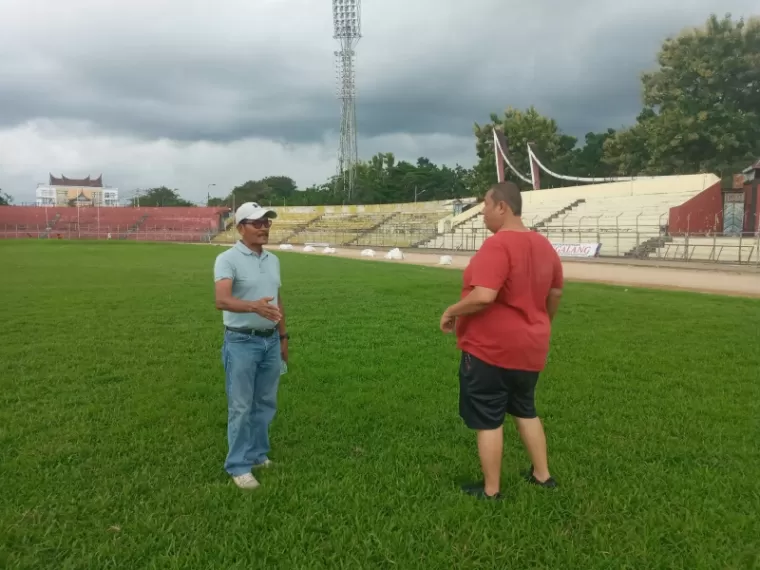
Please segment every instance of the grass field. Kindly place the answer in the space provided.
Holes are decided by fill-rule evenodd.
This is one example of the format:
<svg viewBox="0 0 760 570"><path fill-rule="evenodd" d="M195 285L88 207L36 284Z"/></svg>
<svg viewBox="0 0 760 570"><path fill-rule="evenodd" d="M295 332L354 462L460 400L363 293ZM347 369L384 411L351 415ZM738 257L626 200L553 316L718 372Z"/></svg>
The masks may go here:
<svg viewBox="0 0 760 570"><path fill-rule="evenodd" d="M220 356L221 316L213 307L212 264L221 248L177 245L0 241L0 568L56 569L231 568L566 569L731 569L760 567L760 495L756 486L760 467L760 301L569 283L556 324L549 366L538 387L538 405L549 436L550 466L561 487L553 492L528 486L518 478L527 461L515 436L506 438L502 503L479 502L459 492L458 484L479 476L474 438L457 417L457 353L453 339L437 332L439 313L459 295L460 271L281 253L285 299L292 337L290 372L282 378L278 413L272 433L274 469L261 474L262 488L248 494L237 489L221 469L226 450L226 405Z"/></svg>

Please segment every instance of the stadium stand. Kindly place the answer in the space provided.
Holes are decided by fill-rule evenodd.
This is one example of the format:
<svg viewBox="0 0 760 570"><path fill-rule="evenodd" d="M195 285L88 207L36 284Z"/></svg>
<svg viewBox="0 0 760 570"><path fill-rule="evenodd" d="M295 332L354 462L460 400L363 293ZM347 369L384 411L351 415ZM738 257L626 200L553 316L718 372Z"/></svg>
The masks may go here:
<svg viewBox="0 0 760 570"><path fill-rule="evenodd" d="M354 245L369 246L400 247L412 247L429 240L437 234L437 227L438 221L447 216L448 212L442 210L430 212L398 212L390 216L378 226L361 235L354 241Z"/></svg>
<svg viewBox="0 0 760 570"><path fill-rule="evenodd" d="M675 260L746 263L760 263L760 237L753 232L742 237L722 236L719 220L723 201L719 179L713 174L664 177L636 181L529 191L523 193L523 219L528 226L545 235L555 244L601 244L598 255ZM277 208L278 216L270 231L270 244L322 244L336 246L420 248L475 251L490 234L483 224L482 204L472 197L461 201L444 201L356 206L296 206ZM161 241L212 241L231 244L237 237L228 208L34 207L2 206L0 210L0 237L64 239L68 238Z"/></svg>
<svg viewBox="0 0 760 570"><path fill-rule="evenodd" d="M320 216L301 231L288 238L285 242L294 244L317 243L327 243L333 245L346 245L353 244L364 234L378 227L393 215L385 212L371 212L367 213L326 213Z"/></svg>
<svg viewBox="0 0 760 570"><path fill-rule="evenodd" d="M270 243L350 245L374 245L413 246L420 241L425 241L436 234L436 221L450 215L457 200L437 201L397 204L334 206L301 206L277 208L278 217L270 233ZM476 198L468 198L457 201L463 205L475 204ZM231 235L224 240L229 241L235 236Z"/></svg>
<svg viewBox="0 0 760 570"><path fill-rule="evenodd" d="M291 211L284 208L283 209L275 208L278 215L270 230L270 243L286 243L288 239L295 236L302 231L310 224L315 222L322 214L311 212ZM229 218L227 227L224 232L216 236L213 241L219 243L229 243L235 241L238 237L237 231L235 230L232 217Z"/></svg>
<svg viewBox="0 0 760 570"><path fill-rule="evenodd" d="M524 192L523 197L523 219L527 225L546 235L554 243L602 243L600 255L624 255L633 251L648 239L656 239L666 232L670 208L678 206L720 181L716 176L708 174L694 175L665 177L629 182L610 183ZM440 249L477 249L488 235L481 212L482 204L459 216L446 221L450 224L435 237L419 247Z"/></svg>
<svg viewBox="0 0 760 570"><path fill-rule="evenodd" d="M157 241L208 241L223 228L222 216L229 209L201 207L178 208L84 207L41 207L1 206L0 211L0 237L10 238L19 237L97 239L129 239Z"/></svg>

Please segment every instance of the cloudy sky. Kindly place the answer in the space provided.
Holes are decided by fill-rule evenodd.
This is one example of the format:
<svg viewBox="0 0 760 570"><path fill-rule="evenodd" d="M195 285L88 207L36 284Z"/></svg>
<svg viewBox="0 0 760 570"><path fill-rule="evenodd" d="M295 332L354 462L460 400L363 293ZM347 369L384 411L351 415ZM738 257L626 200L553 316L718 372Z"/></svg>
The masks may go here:
<svg viewBox="0 0 760 570"><path fill-rule="evenodd" d="M73 177L103 174L105 183L119 188L124 198L136 188L165 185L179 189L187 199L202 201L210 183L213 194L224 195L236 184L270 175L290 175L302 187L324 181L335 169L339 108L335 93L331 0L0 0L0 186L20 203L34 201L34 188L51 173ZM409 161L424 155L437 162L469 166L475 161L472 122L488 122L489 113L533 104L543 113L554 117L564 131L582 137L585 132L630 124L640 108L640 72L653 67L660 42L685 26L701 24L712 12L742 16L760 12L756 0L535 0L520 2L509 0L362 0L362 34L357 59L359 152L362 159L384 150Z"/></svg>

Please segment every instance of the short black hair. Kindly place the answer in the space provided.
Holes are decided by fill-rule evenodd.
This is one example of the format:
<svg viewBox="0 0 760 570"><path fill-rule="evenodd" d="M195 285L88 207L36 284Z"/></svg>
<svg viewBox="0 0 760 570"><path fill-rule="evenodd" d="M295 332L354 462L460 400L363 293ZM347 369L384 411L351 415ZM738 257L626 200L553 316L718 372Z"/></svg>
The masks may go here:
<svg viewBox="0 0 760 570"><path fill-rule="evenodd" d="M505 202L516 216L521 216L522 208L522 201L521 192L518 186L512 182L503 182L493 185L490 189L494 202Z"/></svg>

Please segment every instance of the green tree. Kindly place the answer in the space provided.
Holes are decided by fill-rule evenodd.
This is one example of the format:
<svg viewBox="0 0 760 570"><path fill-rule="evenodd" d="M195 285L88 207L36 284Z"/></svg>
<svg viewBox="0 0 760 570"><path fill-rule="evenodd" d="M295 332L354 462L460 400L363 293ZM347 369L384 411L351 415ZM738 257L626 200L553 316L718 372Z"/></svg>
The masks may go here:
<svg viewBox="0 0 760 570"><path fill-rule="evenodd" d="M8 194L0 189L0 206L7 206L12 204L13 200L13 198Z"/></svg>
<svg viewBox="0 0 760 570"><path fill-rule="evenodd" d="M607 140L614 138L615 134L615 129L609 129L603 133L598 133L590 132L585 135L585 145L573 151L570 167L568 174L583 177L604 177L612 175L614 171L610 164L604 162L605 153L604 146Z"/></svg>
<svg viewBox="0 0 760 570"><path fill-rule="evenodd" d="M222 207L226 206L229 207L229 202L228 198L211 197L207 201L207 206L212 207Z"/></svg>
<svg viewBox="0 0 760 570"><path fill-rule="evenodd" d="M426 157L419 157L416 162L398 161L392 152L383 152L357 164L355 191L349 203L342 191L342 176L332 176L324 183L311 186L303 190L298 189L294 180L286 176L272 176L259 180L252 180L234 188L227 198L211 198L208 205L232 207L247 201L253 201L272 206L328 205L413 202L416 196L419 200L438 200L469 196L473 172L458 165L454 168L436 165Z"/></svg>
<svg viewBox="0 0 760 570"><path fill-rule="evenodd" d="M292 178L285 176L269 176L260 181L271 189L271 199L273 200L286 202L298 191L296 183Z"/></svg>
<svg viewBox="0 0 760 570"><path fill-rule="evenodd" d="M411 202L416 199L429 201L455 198L468 193L464 185L468 171L460 166L453 169L436 165L426 157L419 157L415 163L404 161L397 162L393 153L377 153L367 161L360 161L356 168L356 190L350 202L355 203L392 203ZM343 204L346 196L334 190L343 188L342 177L332 177L323 189L315 190L320 195L311 195L312 189L307 190L309 203L313 205L317 199L324 203Z"/></svg>
<svg viewBox="0 0 760 570"><path fill-rule="evenodd" d="M659 69L642 76L644 109L635 126L619 132L605 147L606 161L621 173L638 169L637 173L658 174L680 174L709 171L721 176L733 173L760 155L760 19L733 21L730 14L721 19L712 14L703 27L684 30L681 34L664 42L658 56Z"/></svg>
<svg viewBox="0 0 760 570"><path fill-rule="evenodd" d="M160 187L152 188L138 198L136 197L132 199L132 205L143 207L190 207L195 206L195 204L181 198L177 189L170 189L165 186Z"/></svg>
<svg viewBox="0 0 760 570"><path fill-rule="evenodd" d="M237 206L245 202L268 203L272 197L272 189L263 180L256 181L250 180L236 187L231 191L231 198L234 198L233 203Z"/></svg>
<svg viewBox="0 0 760 570"><path fill-rule="evenodd" d="M636 124L631 127L618 131L604 141L602 162L606 165L611 174L619 176L632 176L650 174L651 155L648 137L648 123L656 116L651 109L644 109L637 119Z"/></svg>

